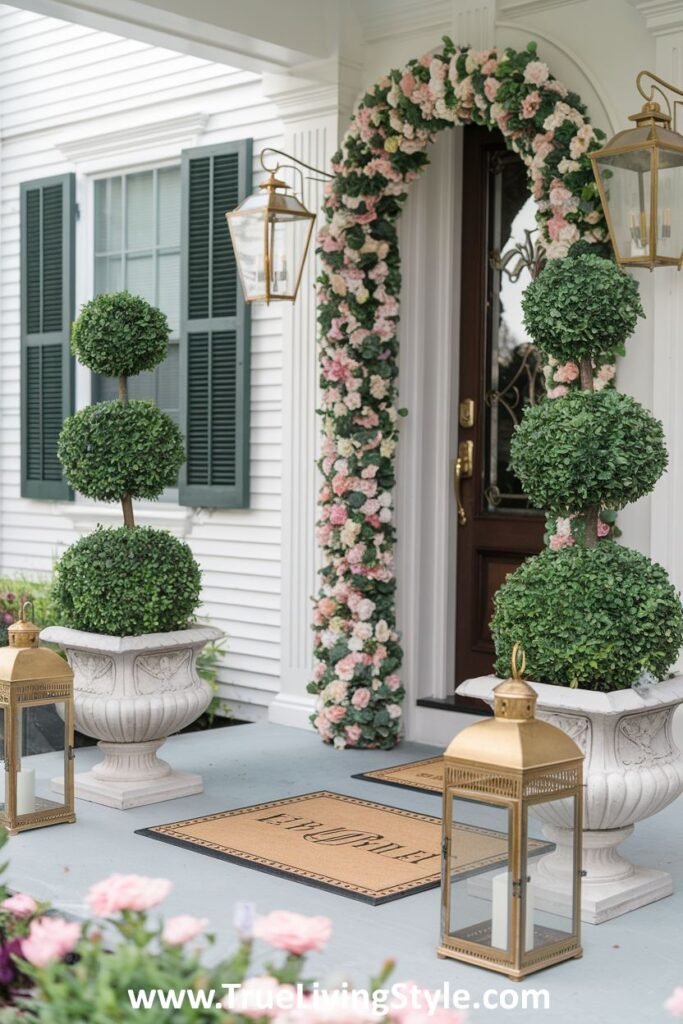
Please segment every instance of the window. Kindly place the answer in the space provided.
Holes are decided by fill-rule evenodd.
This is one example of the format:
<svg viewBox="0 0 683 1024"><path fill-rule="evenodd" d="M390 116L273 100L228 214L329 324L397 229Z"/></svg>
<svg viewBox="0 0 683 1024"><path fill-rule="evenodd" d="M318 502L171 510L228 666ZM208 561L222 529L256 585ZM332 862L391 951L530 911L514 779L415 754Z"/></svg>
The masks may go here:
<svg viewBox="0 0 683 1024"><path fill-rule="evenodd" d="M179 423L180 250L181 198L180 167L171 166L95 180L94 204L95 226L95 294L124 290L143 297L166 314L171 330L168 356L162 365L129 380L129 393L131 398L150 398ZM117 398L116 379L99 377L94 381L94 401Z"/></svg>

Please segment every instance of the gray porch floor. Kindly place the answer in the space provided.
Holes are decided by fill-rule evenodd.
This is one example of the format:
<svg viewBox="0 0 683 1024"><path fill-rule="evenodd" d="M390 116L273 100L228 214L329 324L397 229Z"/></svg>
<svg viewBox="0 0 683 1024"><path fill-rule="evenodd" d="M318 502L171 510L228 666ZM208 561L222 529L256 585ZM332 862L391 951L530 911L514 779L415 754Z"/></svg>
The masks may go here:
<svg viewBox="0 0 683 1024"><path fill-rule="evenodd" d="M199 796L121 812L78 800L78 823L25 833L10 840L10 887L50 900L60 909L83 915L83 897L89 885L115 871L158 875L173 879L176 886L165 906L167 914L188 913L209 917L221 952L233 949L232 908L236 900L253 899L260 913L279 908L330 916L335 927L328 951L311 958L311 968L320 975L341 970L361 986L388 955L398 960L395 980L411 980L439 989L447 979L453 988L468 988L476 1001L487 989L506 989L515 983L489 972L436 958L440 892L434 890L375 907L135 835L139 828L323 788L392 805L438 815L441 807L436 796L373 784L351 778L356 772L433 755L435 748L407 742L393 752L332 751L310 732L260 723L171 738L163 751L177 769L203 773L206 791ZM550 1011L481 1010L470 1012L469 1021L550 1021L554 1024L625 1024L670 1020L661 1005L676 985L683 985L681 941L683 930L683 815L680 801L639 826L623 849L632 860L673 873L676 891L672 897L597 927L583 926L584 958L533 975L522 985L550 991ZM54 775L60 755L48 754L35 758L38 778ZM77 772L90 767L99 756L95 749L77 751Z"/></svg>

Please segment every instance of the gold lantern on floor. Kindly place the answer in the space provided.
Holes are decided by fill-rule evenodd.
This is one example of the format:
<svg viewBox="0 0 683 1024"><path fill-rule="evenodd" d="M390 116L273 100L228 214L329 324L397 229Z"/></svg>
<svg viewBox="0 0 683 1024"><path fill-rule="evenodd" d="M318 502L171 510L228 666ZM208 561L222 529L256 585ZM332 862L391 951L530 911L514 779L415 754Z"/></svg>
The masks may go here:
<svg viewBox="0 0 683 1024"><path fill-rule="evenodd" d="M438 955L486 967L515 980L563 960L580 956L580 910L583 753L565 732L535 717L536 693L523 678L525 658L517 644L512 654L512 677L495 687L495 715L461 731L446 750L444 762L442 933ZM564 891L535 890L533 861L551 848L540 836L540 820L551 821L558 815L574 825L573 865ZM470 840L482 846L482 825L486 831L490 867L485 872L467 876L458 872L462 844Z"/></svg>
<svg viewBox="0 0 683 1024"><path fill-rule="evenodd" d="M25 618L25 604L21 612L21 619L8 628L9 646L0 648L0 728L2 732L2 752L4 760L4 793L0 794L0 825L13 835L21 831L56 824L75 821L73 767L73 673L67 662L50 649L38 646L39 628ZM47 731L51 734L52 745L63 746L63 801L47 798L42 791L49 789L49 782L36 779L34 760L27 752L32 738L44 736Z"/></svg>

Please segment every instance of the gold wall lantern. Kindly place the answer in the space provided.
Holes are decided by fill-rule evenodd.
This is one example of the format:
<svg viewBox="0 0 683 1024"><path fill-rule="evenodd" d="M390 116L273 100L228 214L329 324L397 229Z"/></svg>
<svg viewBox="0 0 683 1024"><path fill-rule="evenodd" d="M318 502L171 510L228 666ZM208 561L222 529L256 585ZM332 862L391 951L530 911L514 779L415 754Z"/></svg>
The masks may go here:
<svg viewBox="0 0 683 1024"><path fill-rule="evenodd" d="M636 126L619 133L604 147L589 154L591 160L615 255L619 265L653 269L659 266L674 266L680 269L683 262L683 136L676 131L675 114L676 100L673 112L668 98L657 85L651 85L648 94L643 87L642 78L647 77L673 93L683 96L683 92L650 72L642 70L637 78L636 85L645 102L640 112L629 116ZM657 91L665 101L667 112L653 98Z"/></svg>
<svg viewBox="0 0 683 1024"><path fill-rule="evenodd" d="M73 707L73 673L67 662L50 649L38 646L39 627L25 619L25 604L20 619L8 628L9 645L0 649L0 724L5 772L0 775L0 786L4 785L4 793L0 794L0 824L12 835L25 830L67 822L74 822ZM35 767L26 753L28 738L34 733L41 731L46 722L63 736L63 776L54 781L64 793L63 800L49 799L42 794L51 783L36 779Z"/></svg>
<svg viewBox="0 0 683 1024"><path fill-rule="evenodd" d="M513 981L563 960L580 957L580 911L583 753L565 732L535 717L536 693L522 677L526 659L517 644L512 654L512 677L495 687L495 716L465 729L456 736L446 751L444 770L442 914L440 957L456 959L503 973ZM546 879L537 894L534 877L537 861L549 848L537 835L538 821L555 821L559 812L562 822L573 821L573 862L563 891L548 892ZM465 842L479 844L481 858L492 857L493 867L475 875L458 873Z"/></svg>
<svg viewBox="0 0 683 1024"><path fill-rule="evenodd" d="M258 190L248 197L226 216L244 295L246 302L295 301L299 288L316 216L305 207L302 201L278 175L281 170L289 168L299 173L303 193L303 178L299 166L320 174L324 173L278 150L269 148L263 150L260 157L262 166L269 176L259 186ZM272 169L267 167L264 159L266 153L276 153L296 162L292 164L278 164Z"/></svg>

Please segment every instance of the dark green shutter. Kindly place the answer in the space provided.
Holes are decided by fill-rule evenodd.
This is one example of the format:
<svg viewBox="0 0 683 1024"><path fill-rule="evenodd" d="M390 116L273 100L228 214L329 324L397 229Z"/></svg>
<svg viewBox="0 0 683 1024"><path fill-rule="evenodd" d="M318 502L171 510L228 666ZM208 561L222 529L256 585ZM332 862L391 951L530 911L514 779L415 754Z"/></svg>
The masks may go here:
<svg viewBox="0 0 683 1024"><path fill-rule="evenodd" d="M21 494L25 497L49 499L71 499L73 495L65 481L57 455L57 441L65 418L73 412L73 363L69 343L74 309L75 174L67 174L23 183L20 188L21 255L20 260L21 317Z"/></svg>
<svg viewBox="0 0 683 1024"><path fill-rule="evenodd" d="M181 363L181 420L185 434L187 461L181 474L180 503L185 505L242 509L249 506L250 337L250 310L243 297L225 215L251 192L252 141L246 140L184 151L182 161Z"/></svg>

